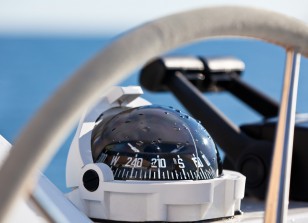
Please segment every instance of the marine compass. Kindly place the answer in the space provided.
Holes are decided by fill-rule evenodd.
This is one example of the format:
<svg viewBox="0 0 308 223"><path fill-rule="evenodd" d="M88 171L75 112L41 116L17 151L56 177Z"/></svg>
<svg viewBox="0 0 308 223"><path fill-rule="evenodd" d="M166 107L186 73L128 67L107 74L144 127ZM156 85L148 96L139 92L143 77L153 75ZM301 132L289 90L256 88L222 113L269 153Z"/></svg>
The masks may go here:
<svg viewBox="0 0 308 223"><path fill-rule="evenodd" d="M232 216L240 211L240 202L244 195L245 177L239 173L222 169L219 153L213 140L200 122L180 111L171 107L155 106L140 97L142 90L138 87L115 87L95 106L84 115L80 122L74 139L71 145L67 163L67 186L73 189L68 195L71 202L94 221L101 222L108 220L116 221L139 222L155 221L162 222L188 222L210 219L214 219Z"/></svg>

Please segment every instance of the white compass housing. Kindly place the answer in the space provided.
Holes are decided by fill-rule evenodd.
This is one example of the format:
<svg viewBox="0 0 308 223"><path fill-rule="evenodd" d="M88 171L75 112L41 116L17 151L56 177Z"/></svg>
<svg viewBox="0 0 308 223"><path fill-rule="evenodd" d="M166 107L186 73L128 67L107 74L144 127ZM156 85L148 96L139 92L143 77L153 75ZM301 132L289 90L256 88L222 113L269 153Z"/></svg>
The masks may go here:
<svg viewBox="0 0 308 223"><path fill-rule="evenodd" d="M73 190L68 195L69 199L82 211L92 219L101 220L128 221L133 222L156 221L167 221L171 222L196 221L228 217L232 216L236 213L240 213L240 206L241 200L244 196L245 178L242 174L236 172L224 170L222 175L214 179L206 179L206 174L200 171L200 179L205 179L207 180L195 180L192 174L190 179L183 173L182 179L175 180L167 179L167 171L164 175L164 180L138 180L138 176L130 180L115 180L116 173L109 166L104 163L94 163L91 148L91 137L92 131L96 124L97 119L102 113L106 116L112 116L127 109L141 106L150 105L150 103L140 97L142 91L140 87L114 87L97 105L84 115L80 122L69 152L66 171L67 185ZM130 171L130 174L141 174L143 173ZM114 107L118 109L109 110Z"/></svg>

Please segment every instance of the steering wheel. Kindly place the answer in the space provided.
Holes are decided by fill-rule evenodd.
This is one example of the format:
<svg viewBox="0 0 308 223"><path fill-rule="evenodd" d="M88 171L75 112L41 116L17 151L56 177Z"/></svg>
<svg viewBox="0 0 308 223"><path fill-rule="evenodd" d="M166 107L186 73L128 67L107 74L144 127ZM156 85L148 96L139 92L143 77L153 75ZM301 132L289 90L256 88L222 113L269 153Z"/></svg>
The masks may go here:
<svg viewBox="0 0 308 223"><path fill-rule="evenodd" d="M254 38L277 44L287 49L295 49L304 56L308 56L308 26L292 18L276 13L264 10L241 7L216 7L201 9L185 12L162 18L133 30L122 36L79 70L55 93L39 111L18 137L9 156L0 171L0 182L2 182L0 193L0 220L4 220L18 197L24 196L31 191L35 184L37 170L43 168L77 121L83 110L90 106L112 86L122 79L134 69L158 55L184 44L201 39L218 37L231 36Z"/></svg>

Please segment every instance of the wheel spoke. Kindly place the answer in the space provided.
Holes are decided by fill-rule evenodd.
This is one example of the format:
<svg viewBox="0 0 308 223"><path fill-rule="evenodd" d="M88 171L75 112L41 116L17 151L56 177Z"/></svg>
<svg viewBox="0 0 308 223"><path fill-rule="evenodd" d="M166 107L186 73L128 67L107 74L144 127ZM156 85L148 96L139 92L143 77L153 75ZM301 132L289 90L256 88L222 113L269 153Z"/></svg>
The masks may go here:
<svg viewBox="0 0 308 223"><path fill-rule="evenodd" d="M297 93L299 72L300 68L300 54L293 50L287 50L286 57L285 71L281 102L279 114L278 126L277 126L275 142L272 162L270 180L269 182L268 193L266 201L266 207L264 221L265 223L274 222L287 222L287 216L290 180L291 165L293 145L294 132L295 116Z"/></svg>

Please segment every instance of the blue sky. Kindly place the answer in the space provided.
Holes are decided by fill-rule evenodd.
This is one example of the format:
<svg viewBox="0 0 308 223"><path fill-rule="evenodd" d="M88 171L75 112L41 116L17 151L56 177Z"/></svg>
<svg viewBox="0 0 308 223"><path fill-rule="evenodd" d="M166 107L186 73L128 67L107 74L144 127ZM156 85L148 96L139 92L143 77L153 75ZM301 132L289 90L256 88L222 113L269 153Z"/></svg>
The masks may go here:
<svg viewBox="0 0 308 223"><path fill-rule="evenodd" d="M51 35L88 35L92 36L110 33L117 33L153 19L175 12L207 6L228 5L235 5L259 7L272 10L286 14L308 22L308 15L306 11L308 5L308 1L302 0L274 0L270 1L266 0L253 1L241 0L196 0L194 1L182 0L93 0L83 1L85 0L29 0L25 1L17 0L0 0L0 34L12 34Z"/></svg>

